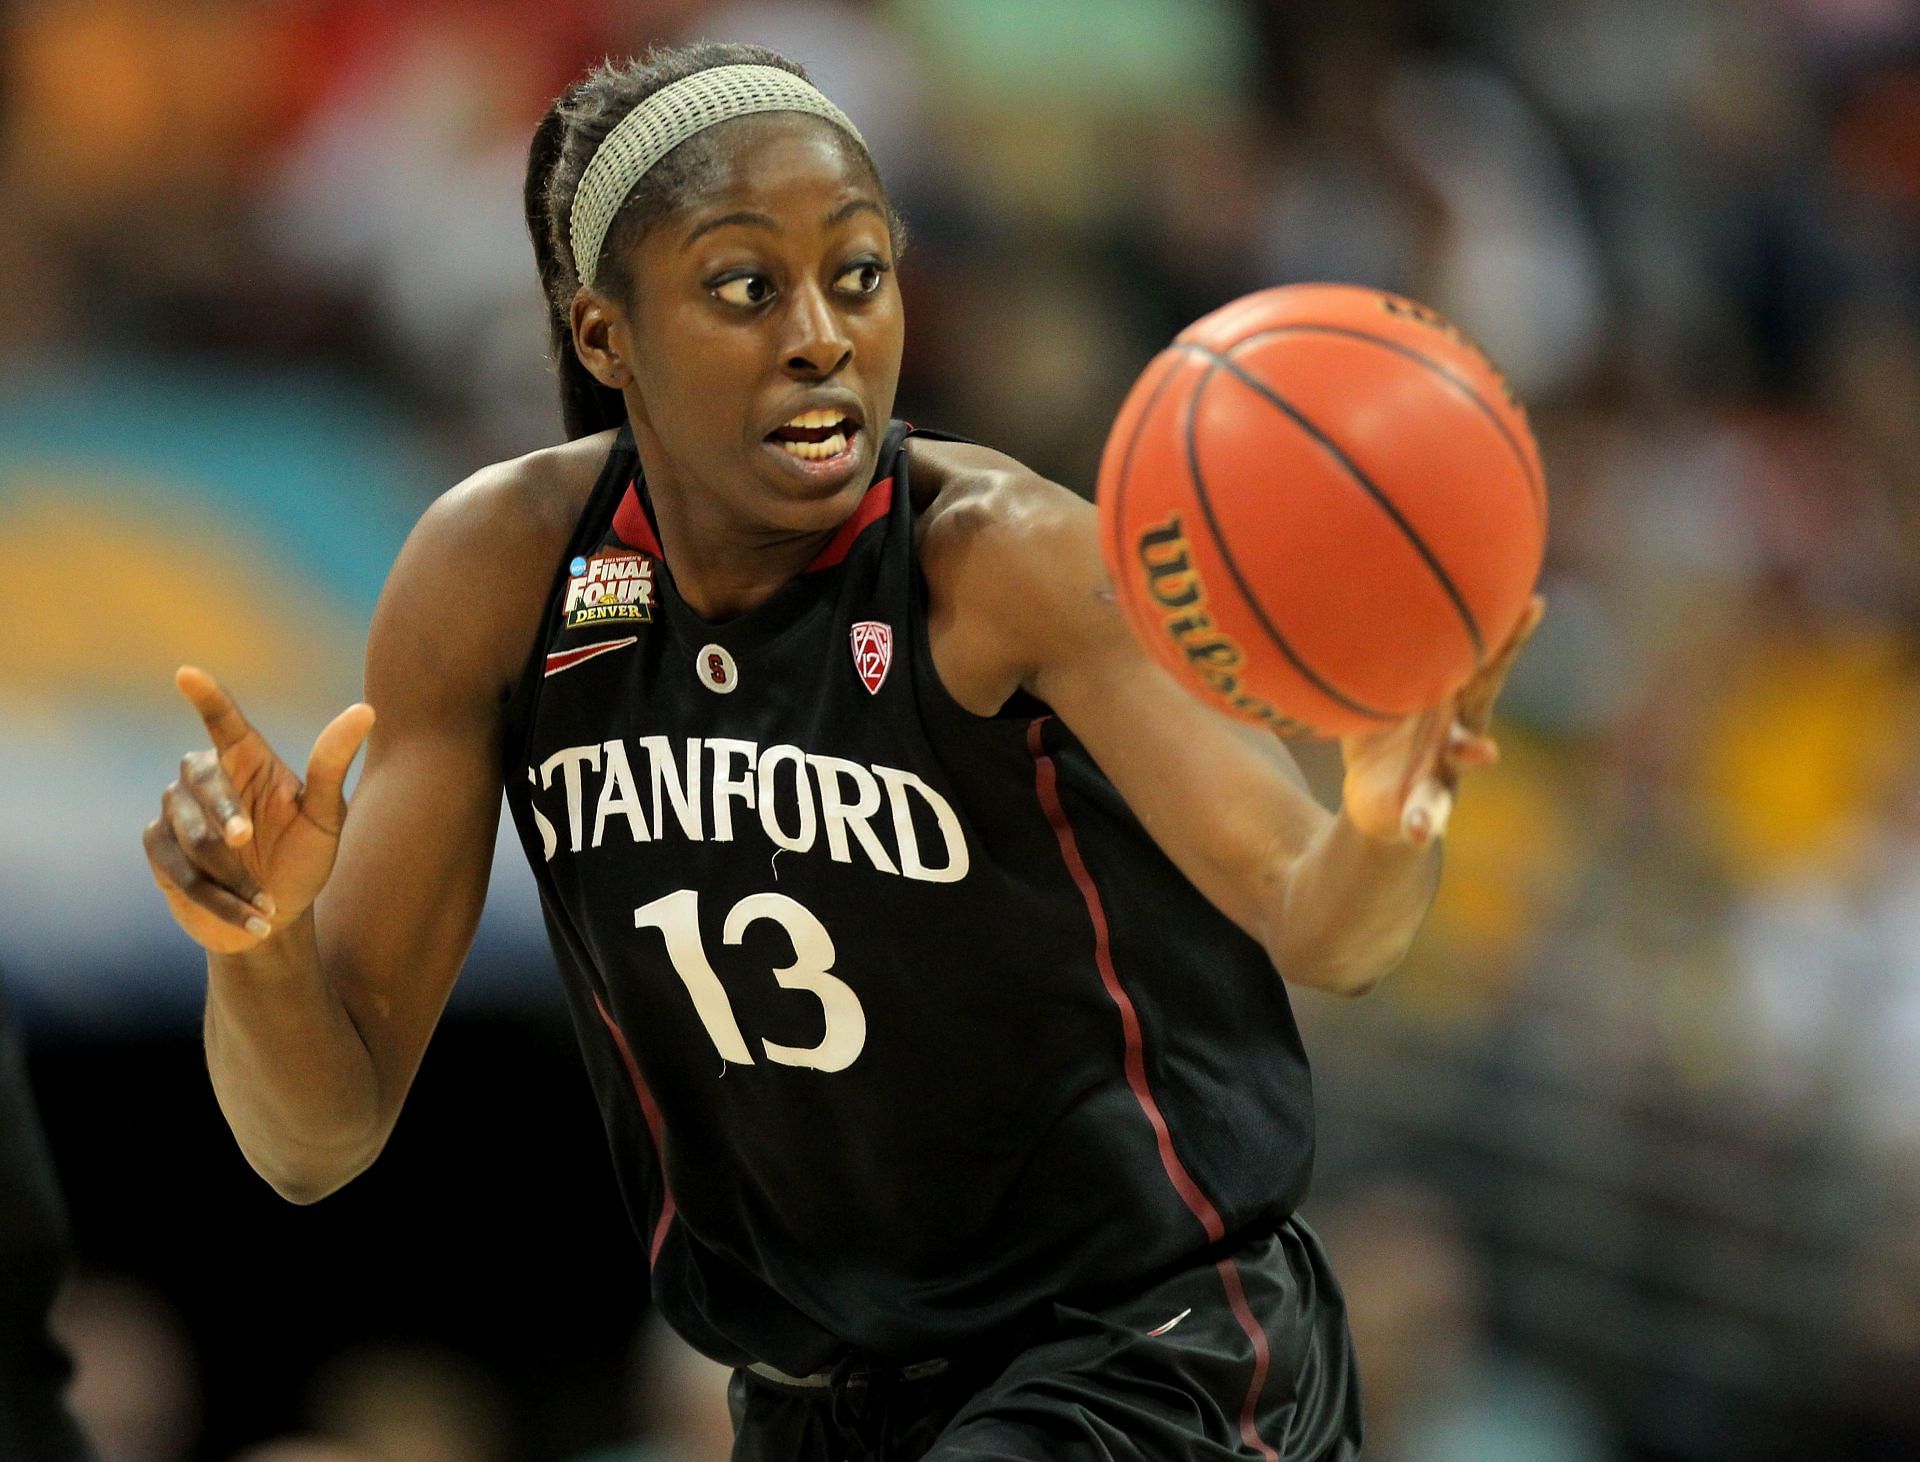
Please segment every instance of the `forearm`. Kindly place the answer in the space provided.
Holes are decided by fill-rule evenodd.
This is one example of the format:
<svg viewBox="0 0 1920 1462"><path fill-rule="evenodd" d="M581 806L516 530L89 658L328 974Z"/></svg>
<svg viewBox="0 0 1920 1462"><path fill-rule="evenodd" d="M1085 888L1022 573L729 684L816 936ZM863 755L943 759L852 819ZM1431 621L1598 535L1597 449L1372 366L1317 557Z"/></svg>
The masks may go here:
<svg viewBox="0 0 1920 1462"><path fill-rule="evenodd" d="M1349 995L1363 994L1403 959L1431 903L1438 884L1440 863L1438 839L1423 846L1372 839L1359 831L1343 810L1318 829L1306 848L1291 858L1273 880L1264 944L1280 973L1290 981Z"/></svg>
<svg viewBox="0 0 1920 1462"><path fill-rule="evenodd" d="M241 955L209 954L204 1043L216 1098L247 1161L283 1196L294 1202L312 1202L343 1185L371 1162L385 1137L376 1067L363 1039L321 965L311 910L257 949Z"/></svg>

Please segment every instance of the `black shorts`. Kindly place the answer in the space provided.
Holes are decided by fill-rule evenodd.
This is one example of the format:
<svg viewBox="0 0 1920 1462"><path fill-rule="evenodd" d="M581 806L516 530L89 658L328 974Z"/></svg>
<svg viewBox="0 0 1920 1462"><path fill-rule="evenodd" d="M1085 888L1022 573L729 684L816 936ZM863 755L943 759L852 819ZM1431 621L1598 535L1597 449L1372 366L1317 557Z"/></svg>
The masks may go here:
<svg viewBox="0 0 1920 1462"><path fill-rule="evenodd" d="M1120 1462L1211 1462L1229 1458L1297 1462L1344 1462L1359 1456L1361 1429L1356 1373L1342 1297L1317 1239L1296 1218L1279 1229L1098 1311L1055 1303L1048 1323L1012 1355L962 1357L891 1370L849 1363L823 1376L791 1379L759 1367L735 1372L730 1391L735 1431L734 1462Z"/></svg>

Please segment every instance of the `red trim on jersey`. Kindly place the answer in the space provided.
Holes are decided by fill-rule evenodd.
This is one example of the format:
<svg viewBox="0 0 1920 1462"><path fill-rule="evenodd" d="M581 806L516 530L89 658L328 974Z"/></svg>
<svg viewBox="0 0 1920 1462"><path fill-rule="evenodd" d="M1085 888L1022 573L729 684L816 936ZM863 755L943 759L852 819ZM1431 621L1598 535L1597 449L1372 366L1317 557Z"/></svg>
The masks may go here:
<svg viewBox="0 0 1920 1462"><path fill-rule="evenodd" d="M840 527L820 552L806 567L805 572L812 572L836 566L846 557L856 539L870 526L886 516L891 511L894 483L890 476L871 486L854 512Z"/></svg>
<svg viewBox="0 0 1920 1462"><path fill-rule="evenodd" d="M661 1113L642 1077L626 1038L596 992L594 997L596 1008L610 1031L641 1107L642 1113L654 1146L660 1169L663 1195L661 1211L650 1246L649 1257L650 1267L657 1262L669 1228L676 1214L676 1207L666 1175Z"/></svg>
<svg viewBox="0 0 1920 1462"><path fill-rule="evenodd" d="M638 493L636 479L628 488L620 500L612 520L612 531L622 542L657 559L664 559L664 554Z"/></svg>
<svg viewBox="0 0 1920 1462"><path fill-rule="evenodd" d="M1125 1040L1124 1067L1128 1082L1154 1133L1163 1167L1172 1185L1213 1243L1225 1239L1225 1225L1216 1208L1190 1175L1174 1148L1167 1122L1146 1080L1141 1029L1135 1008L1119 980L1111 960L1108 920L1098 891L1078 851L1076 838L1058 793L1056 768L1044 748L1042 728L1048 716L1034 718L1028 729L1028 748L1035 762L1037 794L1047 818L1055 831L1065 862L1083 898L1094 930L1096 964L1108 995L1119 1011Z"/></svg>
<svg viewBox="0 0 1920 1462"><path fill-rule="evenodd" d="M866 529L887 516L892 507L894 479L890 477L874 484L868 489L855 511L837 530L803 572L812 572L834 567L844 560L856 540ZM636 482L628 486L613 515L612 531L624 544L664 561L664 553L639 495Z"/></svg>
<svg viewBox="0 0 1920 1462"><path fill-rule="evenodd" d="M545 657L545 676L550 676L578 665L597 656L638 643L637 636L627 636L620 639L598 642L550 654Z"/></svg>
<svg viewBox="0 0 1920 1462"><path fill-rule="evenodd" d="M1145 1072L1142 1035L1137 1013L1117 975L1111 959L1109 928L1100 894L1079 853L1074 832L1058 792L1057 771L1044 746L1043 727L1048 717L1040 716L1028 725L1028 749L1035 762L1037 796L1058 840L1063 858L1084 900L1095 937L1095 959L1105 989L1120 1013L1125 1042L1124 1067L1129 1085L1154 1133L1162 1163L1170 1182L1213 1243L1225 1239L1225 1226L1220 1214L1177 1156L1164 1115L1151 1091ZM1254 1368L1240 1416L1241 1438L1268 1462L1280 1462L1279 1454L1259 1436L1255 1420L1259 1398L1267 1378L1271 1361L1268 1340L1251 1311L1237 1267L1229 1257L1217 1264L1231 1309L1253 1346Z"/></svg>
<svg viewBox="0 0 1920 1462"><path fill-rule="evenodd" d="M1119 980L1111 959L1109 927L1100 895L1080 855L1073 830L1058 791L1056 767L1044 748L1043 727L1048 717L1041 716L1030 722L1027 741L1036 769L1036 791L1043 810L1058 839L1063 858L1085 902L1095 938L1095 959L1105 989L1120 1013L1125 1040L1124 1067L1129 1085L1155 1134L1162 1165L1171 1183L1213 1243L1225 1239L1225 1226L1220 1214L1177 1156L1164 1115L1152 1093L1145 1072L1141 1029L1135 1008ZM1241 1439L1269 1462L1280 1462L1279 1454L1258 1435L1255 1419L1259 1400L1271 1366L1268 1340L1252 1313L1236 1266L1231 1259L1222 1259L1217 1266L1232 1311L1252 1344L1255 1365L1240 1417Z"/></svg>
<svg viewBox="0 0 1920 1462"><path fill-rule="evenodd" d="M1231 1258L1220 1260L1217 1266L1233 1313L1252 1343L1255 1362L1251 1382L1241 1410L1240 1429L1243 1442L1258 1451L1267 1462L1281 1462L1278 1453L1258 1435L1255 1419L1258 1402L1270 1369L1270 1350L1266 1335L1253 1314L1246 1297L1238 1269Z"/></svg>

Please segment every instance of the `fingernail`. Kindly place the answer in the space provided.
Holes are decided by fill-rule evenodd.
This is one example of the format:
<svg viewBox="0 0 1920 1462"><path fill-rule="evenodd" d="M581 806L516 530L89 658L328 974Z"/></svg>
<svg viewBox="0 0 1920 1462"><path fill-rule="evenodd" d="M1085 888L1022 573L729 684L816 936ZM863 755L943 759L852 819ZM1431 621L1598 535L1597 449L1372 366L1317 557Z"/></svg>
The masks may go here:
<svg viewBox="0 0 1920 1462"><path fill-rule="evenodd" d="M1444 834L1452 802L1451 793L1434 779L1427 779L1420 783L1409 795L1403 811L1402 830L1410 841L1420 845Z"/></svg>
<svg viewBox="0 0 1920 1462"><path fill-rule="evenodd" d="M236 814L228 819L224 825L225 835L229 841L240 841L250 833L250 823L245 817Z"/></svg>
<svg viewBox="0 0 1920 1462"><path fill-rule="evenodd" d="M269 936L271 932L271 926L264 920L256 916L248 918L244 926L248 932L259 938L263 939Z"/></svg>
<svg viewBox="0 0 1920 1462"><path fill-rule="evenodd" d="M274 899L268 894L263 892L254 897L252 902L262 915L271 918L277 909Z"/></svg>

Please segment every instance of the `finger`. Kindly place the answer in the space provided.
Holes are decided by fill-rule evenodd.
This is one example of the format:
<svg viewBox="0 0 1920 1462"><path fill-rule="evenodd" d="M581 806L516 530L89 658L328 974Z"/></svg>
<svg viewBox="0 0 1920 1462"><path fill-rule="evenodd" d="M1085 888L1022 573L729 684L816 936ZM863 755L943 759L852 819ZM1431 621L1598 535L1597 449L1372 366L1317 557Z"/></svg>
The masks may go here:
<svg viewBox="0 0 1920 1462"><path fill-rule="evenodd" d="M1425 778L1416 784L1403 806L1401 822L1401 834L1415 845L1424 845L1445 833L1454 801L1451 791L1436 778Z"/></svg>
<svg viewBox="0 0 1920 1462"><path fill-rule="evenodd" d="M174 783L162 797L162 819L172 831L174 840L196 867L268 916L274 912L274 903L223 840L212 817L204 806L191 792Z"/></svg>
<svg viewBox="0 0 1920 1462"><path fill-rule="evenodd" d="M1492 737L1471 732L1457 720L1451 730L1446 748L1441 758L1441 766L1449 775L1449 784L1463 771L1495 764L1499 759L1499 747Z"/></svg>
<svg viewBox="0 0 1920 1462"><path fill-rule="evenodd" d="M1518 655L1537 629L1544 615L1546 603L1542 596L1533 595L1514 631L1493 658L1478 670L1459 695L1459 718L1472 733L1484 732L1490 724L1493 705Z"/></svg>
<svg viewBox="0 0 1920 1462"><path fill-rule="evenodd" d="M193 864L173 838L163 822L157 820L147 825L142 841L156 884L166 893L177 894L208 913L221 922L260 939L267 938L272 928L253 907L211 879Z"/></svg>
<svg viewBox="0 0 1920 1462"><path fill-rule="evenodd" d="M302 812L323 831L337 835L343 824L346 810L343 789L347 772L375 722L375 712L369 704L357 703L340 713L317 737L309 759L306 784L301 799Z"/></svg>
<svg viewBox="0 0 1920 1462"><path fill-rule="evenodd" d="M175 684L201 717L217 751L226 751L245 739L253 730L235 702L213 677L195 666L183 665L176 671Z"/></svg>
<svg viewBox="0 0 1920 1462"><path fill-rule="evenodd" d="M252 837L252 821L242 809L236 792L215 751L201 750L187 753L182 759L180 780L205 806L228 845L242 846Z"/></svg>

